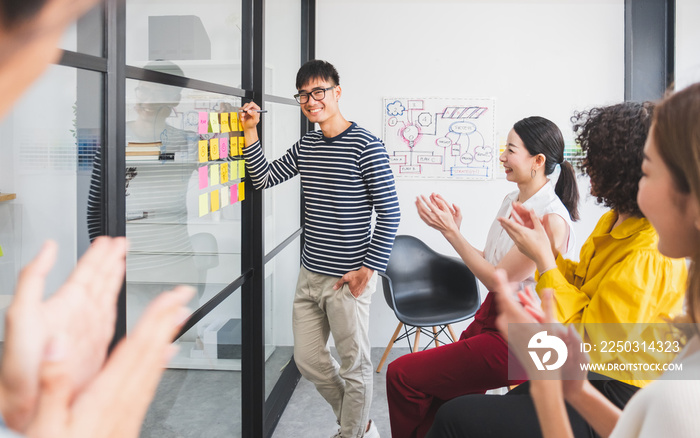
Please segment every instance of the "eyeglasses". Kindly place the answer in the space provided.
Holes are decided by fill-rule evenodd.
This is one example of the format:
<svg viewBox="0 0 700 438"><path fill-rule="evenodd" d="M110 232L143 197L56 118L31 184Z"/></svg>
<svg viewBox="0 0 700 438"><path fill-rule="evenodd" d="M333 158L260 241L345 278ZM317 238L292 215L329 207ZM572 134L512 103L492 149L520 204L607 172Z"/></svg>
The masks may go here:
<svg viewBox="0 0 700 438"><path fill-rule="evenodd" d="M311 93L303 93L295 94L294 97L299 104L306 104L309 100L309 96L313 97L314 100L319 101L323 100L325 97L326 91L331 90L337 86L332 86L327 88L321 88L312 90Z"/></svg>

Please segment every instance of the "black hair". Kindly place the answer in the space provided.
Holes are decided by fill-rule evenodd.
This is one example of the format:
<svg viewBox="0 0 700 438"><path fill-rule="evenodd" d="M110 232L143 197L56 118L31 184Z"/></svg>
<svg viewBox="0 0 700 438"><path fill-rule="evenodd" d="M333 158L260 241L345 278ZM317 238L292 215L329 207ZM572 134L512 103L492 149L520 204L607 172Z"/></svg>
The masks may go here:
<svg viewBox="0 0 700 438"><path fill-rule="evenodd" d="M545 175L550 175L554 170L557 164L560 164L560 174L555 186L555 192L567 209L572 220L575 221L579 219L578 208L579 197L574 168L569 162L564 160L564 140L561 132L557 125L545 118L537 116L531 116L516 122L513 128L524 144L528 152L533 156L540 154L545 156Z"/></svg>
<svg viewBox="0 0 700 438"><path fill-rule="evenodd" d="M338 72L332 64L322 60L311 60L302 65L299 70L296 77L296 88L299 89L314 79L326 80L330 82L335 86L340 85Z"/></svg>
<svg viewBox="0 0 700 438"><path fill-rule="evenodd" d="M47 0L5 0L0 2L0 13L2 16L2 23L7 27L12 27L19 24L23 21L34 16L45 4Z"/></svg>
<svg viewBox="0 0 700 438"><path fill-rule="evenodd" d="M638 184L642 175L641 168L644 147L653 116L654 104L650 102L626 102L604 107L598 107L575 113L572 119L573 129L577 136L577 141L585 155L581 165L582 170L589 176L592 194L597 197L598 202L621 213L640 217L644 217L637 203Z"/></svg>

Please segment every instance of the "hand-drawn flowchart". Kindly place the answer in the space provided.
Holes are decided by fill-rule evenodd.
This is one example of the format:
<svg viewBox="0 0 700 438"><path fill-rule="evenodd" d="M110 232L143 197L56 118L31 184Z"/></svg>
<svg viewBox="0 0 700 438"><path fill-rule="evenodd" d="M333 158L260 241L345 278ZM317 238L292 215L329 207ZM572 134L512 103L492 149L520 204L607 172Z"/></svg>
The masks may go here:
<svg viewBox="0 0 700 438"><path fill-rule="evenodd" d="M495 137L494 99L418 98L384 98L384 142L388 152L391 166L397 178L464 179L479 180L492 179L495 173L498 148Z"/></svg>

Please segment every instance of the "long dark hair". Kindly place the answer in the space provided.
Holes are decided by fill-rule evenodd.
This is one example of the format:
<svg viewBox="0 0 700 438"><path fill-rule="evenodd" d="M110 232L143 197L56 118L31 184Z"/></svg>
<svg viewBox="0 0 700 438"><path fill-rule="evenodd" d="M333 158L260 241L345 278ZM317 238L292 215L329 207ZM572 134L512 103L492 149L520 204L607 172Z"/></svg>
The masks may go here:
<svg viewBox="0 0 700 438"><path fill-rule="evenodd" d="M557 125L545 118L537 116L531 116L516 122L513 128L523 142L530 155L534 156L542 153L545 158L545 175L550 175L559 163L561 168L559 178L555 186L555 192L569 212L571 218L574 222L579 219L578 206L579 195L574 168L569 162L564 160L564 142L562 134Z"/></svg>

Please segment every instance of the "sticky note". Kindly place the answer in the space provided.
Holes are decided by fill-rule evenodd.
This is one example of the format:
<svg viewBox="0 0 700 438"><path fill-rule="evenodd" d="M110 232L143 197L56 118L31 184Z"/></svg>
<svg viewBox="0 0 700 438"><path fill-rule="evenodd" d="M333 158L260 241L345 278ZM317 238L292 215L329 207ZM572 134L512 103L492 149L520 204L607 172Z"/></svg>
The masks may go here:
<svg viewBox="0 0 700 438"><path fill-rule="evenodd" d="M230 156L237 156L238 154L238 137L236 136L232 136L229 138L229 142L230 146L229 145L230 152Z"/></svg>
<svg viewBox="0 0 700 438"><path fill-rule="evenodd" d="M208 131L208 113L206 112L198 112L199 116L198 133L201 134L206 134Z"/></svg>
<svg viewBox="0 0 700 438"><path fill-rule="evenodd" d="M209 212L209 193L199 194L199 217L201 217L205 215Z"/></svg>
<svg viewBox="0 0 700 438"><path fill-rule="evenodd" d="M221 131L222 133L226 133L230 132L229 117L229 113L221 113L220 115Z"/></svg>
<svg viewBox="0 0 700 438"><path fill-rule="evenodd" d="M199 162L207 162L208 160L208 147L207 140L201 140L198 142L199 152Z"/></svg>
<svg viewBox="0 0 700 438"><path fill-rule="evenodd" d="M219 177L220 177L220 173L219 164L215 164L210 166L210 170L211 176L210 174L211 181L210 179L211 183L212 186L220 184Z"/></svg>
<svg viewBox="0 0 700 438"><path fill-rule="evenodd" d="M238 113L236 112L231 112L230 115L230 123L231 131L238 131Z"/></svg>
<svg viewBox="0 0 700 438"><path fill-rule="evenodd" d="M229 187L228 186L224 186L220 191L220 203L222 208L229 205L230 203Z"/></svg>
<svg viewBox="0 0 700 438"><path fill-rule="evenodd" d="M219 159L219 139L217 138L213 138L209 140L210 160L215 160Z"/></svg>
<svg viewBox="0 0 700 438"><path fill-rule="evenodd" d="M218 113L209 113L209 119L211 128L213 133L220 133L220 128L218 119L219 115Z"/></svg>
<svg viewBox="0 0 700 438"><path fill-rule="evenodd" d="M211 194L211 211L214 212L219 210L220 202L220 197L219 190L214 190Z"/></svg>
<svg viewBox="0 0 700 438"><path fill-rule="evenodd" d="M198 168L199 176L199 189L203 189L207 187L208 185L208 168L207 166L203 166Z"/></svg>
<svg viewBox="0 0 700 438"><path fill-rule="evenodd" d="M224 158L228 156L229 152L229 141L227 137L223 137L218 139L219 141L219 158L223 159Z"/></svg>
<svg viewBox="0 0 700 438"><path fill-rule="evenodd" d="M220 166L220 183L223 184L227 183L229 180L229 167L226 163L222 163Z"/></svg>
<svg viewBox="0 0 700 438"><path fill-rule="evenodd" d="M238 179L238 164L236 161L232 161L230 162L229 163L230 167L229 176L229 180L234 180Z"/></svg>
<svg viewBox="0 0 700 438"><path fill-rule="evenodd" d="M246 183L242 182L238 184L238 199L239 201L243 201L245 198L245 184Z"/></svg>
<svg viewBox="0 0 700 438"><path fill-rule="evenodd" d="M230 188L230 204L234 204L238 202L238 193L237 184L233 184Z"/></svg>
<svg viewBox="0 0 700 438"><path fill-rule="evenodd" d="M246 145L245 141L245 137L239 137L238 141L239 151L239 155L243 155L243 149Z"/></svg>
<svg viewBox="0 0 700 438"><path fill-rule="evenodd" d="M238 119L238 131L243 131L243 127L242 122L239 116Z"/></svg>
<svg viewBox="0 0 700 438"><path fill-rule="evenodd" d="M239 160L238 163L238 177L240 178L244 178L245 176L245 160Z"/></svg>

